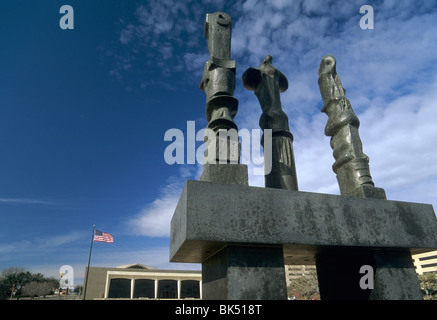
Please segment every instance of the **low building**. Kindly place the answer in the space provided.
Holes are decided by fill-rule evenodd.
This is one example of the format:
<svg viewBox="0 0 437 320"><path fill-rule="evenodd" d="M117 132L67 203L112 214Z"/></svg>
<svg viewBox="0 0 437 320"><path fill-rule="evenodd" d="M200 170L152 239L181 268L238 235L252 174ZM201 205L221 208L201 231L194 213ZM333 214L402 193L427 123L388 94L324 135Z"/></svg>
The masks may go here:
<svg viewBox="0 0 437 320"><path fill-rule="evenodd" d="M308 276L312 276L316 277L316 266L314 265L285 265L286 277L286 282L288 287L291 283L293 279L294 280L298 278Z"/></svg>
<svg viewBox="0 0 437 320"><path fill-rule="evenodd" d="M431 272L437 272L437 251L426 252L428 253L417 254L412 256L416 270L416 273L420 275L424 273Z"/></svg>
<svg viewBox="0 0 437 320"><path fill-rule="evenodd" d="M85 300L100 299L201 299L202 295L201 284L201 271L169 270L160 270L152 267L139 264L132 264L119 266L115 268L91 267L85 270L85 279L84 288L86 288Z"/></svg>

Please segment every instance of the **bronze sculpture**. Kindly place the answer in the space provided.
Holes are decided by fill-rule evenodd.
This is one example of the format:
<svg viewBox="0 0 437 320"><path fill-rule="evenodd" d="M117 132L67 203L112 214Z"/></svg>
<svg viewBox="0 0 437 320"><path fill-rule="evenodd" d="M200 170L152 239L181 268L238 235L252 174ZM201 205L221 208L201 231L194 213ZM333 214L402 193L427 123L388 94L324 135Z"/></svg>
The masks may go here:
<svg viewBox="0 0 437 320"><path fill-rule="evenodd" d="M293 136L289 129L288 118L282 109L280 98L280 93L288 90L288 81L286 77L272 65L273 58L268 54L261 64L258 69L250 68L246 70L242 77L242 82L246 89L253 90L259 101L263 112L260 118L259 124L262 130L271 129L272 133L271 149L272 153L271 158L271 164L266 163L267 159L265 156L265 166L266 170L265 181L265 186L271 188L276 188L292 190L298 190L297 178L294 159L293 144ZM262 140L262 145L266 150L266 144L271 142Z"/></svg>
<svg viewBox="0 0 437 320"><path fill-rule="evenodd" d="M350 101L346 98L345 91L336 70L336 61L335 57L330 55L323 57L318 71L319 77L318 82L324 105L321 111L327 114L329 118L325 130L325 134L332 137L330 143L333 150L333 154L335 161L332 167L337 176L341 194L365 197L385 198L385 193L383 189L375 188L370 172L368 155L364 154L361 140L358 131L360 122L351 106Z"/></svg>

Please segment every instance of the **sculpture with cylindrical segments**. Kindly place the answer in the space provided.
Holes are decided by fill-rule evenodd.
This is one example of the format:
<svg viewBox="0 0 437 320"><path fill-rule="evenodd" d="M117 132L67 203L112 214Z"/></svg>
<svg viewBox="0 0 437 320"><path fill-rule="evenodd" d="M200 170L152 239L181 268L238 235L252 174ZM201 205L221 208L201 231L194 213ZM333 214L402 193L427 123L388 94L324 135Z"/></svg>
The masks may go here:
<svg viewBox="0 0 437 320"><path fill-rule="evenodd" d="M240 153L241 147L238 136L238 128L234 120L238 110L238 100L233 96L235 85L236 61L230 60L231 52L231 43L232 21L230 16L222 11L206 15L204 30L204 35L208 42L209 58L204 67L200 88L206 93L206 118L208 122L204 138L207 147L204 159L204 169L200 180L248 185L247 165L240 165Z"/></svg>
<svg viewBox="0 0 437 320"><path fill-rule="evenodd" d="M233 97L235 86L236 61L230 59L231 41L232 21L230 16L223 12L214 12L216 13L206 15L204 36L208 41L208 46L210 58L205 64L200 87L206 94L206 116L209 128L216 132L221 129L237 129L237 126L233 120L238 110L238 100Z"/></svg>

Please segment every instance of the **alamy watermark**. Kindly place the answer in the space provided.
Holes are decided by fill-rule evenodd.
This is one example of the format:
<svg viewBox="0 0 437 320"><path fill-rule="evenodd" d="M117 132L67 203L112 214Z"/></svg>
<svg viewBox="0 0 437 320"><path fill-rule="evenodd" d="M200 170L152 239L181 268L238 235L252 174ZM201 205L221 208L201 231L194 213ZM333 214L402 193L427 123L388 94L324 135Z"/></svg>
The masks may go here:
<svg viewBox="0 0 437 320"><path fill-rule="evenodd" d="M74 29L74 10L72 6L68 5L64 5L60 7L59 13L64 15L60 18L59 24L60 28L64 30L69 29ZM366 29L374 29L374 11L372 6L368 5L364 5L360 7L359 13L364 15L360 20L359 24L361 29L365 30Z"/></svg>
<svg viewBox="0 0 437 320"><path fill-rule="evenodd" d="M72 266L70 265L65 265L61 266L59 271L60 275L60 288L65 289L74 287L74 270Z"/></svg>
<svg viewBox="0 0 437 320"><path fill-rule="evenodd" d="M241 145L241 158L240 163L245 164L253 164L253 175L265 175L271 173L272 163L272 130L268 129L264 130L264 152L262 156L260 143L262 133L261 129L241 129L238 131L234 129L224 130L219 130L218 135L212 130L208 128L200 130L196 132L195 121L187 121L186 135L182 130L174 128L167 130L164 136L164 141L171 141L164 151L164 159L166 163L170 165L177 164L194 164L217 163L217 159L219 159L218 163L238 163ZM196 151L196 142L203 141Z"/></svg>
<svg viewBox="0 0 437 320"><path fill-rule="evenodd" d="M59 12L60 14L64 14L61 18L59 22L59 24L60 28L64 30L69 29L74 29L74 11L71 5L64 5L60 8Z"/></svg>
<svg viewBox="0 0 437 320"><path fill-rule="evenodd" d="M365 30L366 29L374 29L374 14L373 7L369 5L364 5L360 7L360 11L359 12L365 16L361 17L360 22L359 24L361 29Z"/></svg>
<svg viewBox="0 0 437 320"><path fill-rule="evenodd" d="M364 265L359 269L360 274L364 274L360 279L359 284L360 288L364 290L369 289L374 289L374 270L372 266L368 265Z"/></svg>

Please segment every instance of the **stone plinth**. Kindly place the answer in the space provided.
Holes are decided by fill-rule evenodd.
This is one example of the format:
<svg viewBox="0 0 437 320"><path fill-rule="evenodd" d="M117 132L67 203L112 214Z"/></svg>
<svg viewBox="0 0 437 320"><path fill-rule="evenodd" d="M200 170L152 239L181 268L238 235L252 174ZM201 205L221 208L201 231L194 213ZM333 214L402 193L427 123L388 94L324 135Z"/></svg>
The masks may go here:
<svg viewBox="0 0 437 320"><path fill-rule="evenodd" d="M202 267L202 290L204 299L216 300L286 300L287 294L285 279L284 261L281 247L233 246L231 245L224 248L203 262Z"/></svg>
<svg viewBox="0 0 437 320"><path fill-rule="evenodd" d="M202 175L200 179L202 181L223 183L230 184L248 185L248 172L247 165L237 164L222 164L214 163L210 164L206 163L208 164L204 164L204 169Z"/></svg>
<svg viewBox="0 0 437 320"><path fill-rule="evenodd" d="M171 236L170 259L173 262L201 263L216 252L229 245L283 245L285 264L309 264L315 262L315 257L322 247L356 247L380 249L408 249L414 254L434 250L437 246L437 221L432 205L378 199L360 198L277 189L215 183L188 180L184 188L171 223Z"/></svg>
<svg viewBox="0 0 437 320"><path fill-rule="evenodd" d="M251 187L244 185L188 180L177 205L171 224L170 262L202 263L204 281L203 288L206 297L210 299L285 299L284 287L279 276L284 273L283 264L316 264L320 273L320 291L323 299L421 299L420 291L410 255L435 250L437 246L437 220L432 205L370 198L361 198L268 188ZM363 291L358 284L362 275L359 271L362 265L370 265L375 270L375 289ZM277 281L277 285L269 289L266 285ZM258 285L264 286L265 290L260 293Z"/></svg>

